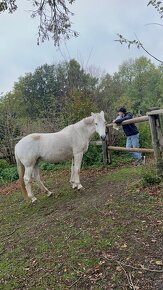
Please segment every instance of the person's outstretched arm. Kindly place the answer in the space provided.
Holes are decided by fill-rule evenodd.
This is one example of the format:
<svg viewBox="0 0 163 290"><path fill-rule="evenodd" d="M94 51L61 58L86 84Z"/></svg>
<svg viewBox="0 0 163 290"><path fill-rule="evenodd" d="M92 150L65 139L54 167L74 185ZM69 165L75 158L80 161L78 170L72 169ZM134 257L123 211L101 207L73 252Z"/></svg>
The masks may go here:
<svg viewBox="0 0 163 290"><path fill-rule="evenodd" d="M113 123L120 124L124 121L130 119L132 119L132 114L129 112L125 115L126 116L119 119L113 121L115 122Z"/></svg>

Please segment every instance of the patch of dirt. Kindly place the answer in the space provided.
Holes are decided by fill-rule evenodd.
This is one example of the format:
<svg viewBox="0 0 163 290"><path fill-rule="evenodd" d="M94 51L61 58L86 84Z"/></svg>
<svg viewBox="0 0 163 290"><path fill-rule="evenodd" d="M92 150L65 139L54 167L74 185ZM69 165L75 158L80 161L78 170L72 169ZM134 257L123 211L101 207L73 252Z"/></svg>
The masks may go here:
<svg viewBox="0 0 163 290"><path fill-rule="evenodd" d="M1 194L5 194L7 195L19 190L20 188L19 181L16 181L9 183L0 187L0 192Z"/></svg>

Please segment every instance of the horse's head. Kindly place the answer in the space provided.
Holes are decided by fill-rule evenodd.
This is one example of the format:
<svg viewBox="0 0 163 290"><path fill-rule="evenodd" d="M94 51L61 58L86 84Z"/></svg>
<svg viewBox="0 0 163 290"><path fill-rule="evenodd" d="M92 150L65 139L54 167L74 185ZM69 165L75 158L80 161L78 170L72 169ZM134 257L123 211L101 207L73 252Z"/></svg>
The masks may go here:
<svg viewBox="0 0 163 290"><path fill-rule="evenodd" d="M98 134L99 134L100 138L104 141L106 138L106 122L104 116L104 112L102 111L99 113L91 113L92 118L93 117L95 125L95 129Z"/></svg>

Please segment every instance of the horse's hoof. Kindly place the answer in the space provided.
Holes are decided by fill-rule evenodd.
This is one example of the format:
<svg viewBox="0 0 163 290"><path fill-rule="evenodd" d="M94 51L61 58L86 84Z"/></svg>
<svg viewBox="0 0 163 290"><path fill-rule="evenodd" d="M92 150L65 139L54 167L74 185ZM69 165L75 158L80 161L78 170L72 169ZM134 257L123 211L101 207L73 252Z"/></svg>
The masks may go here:
<svg viewBox="0 0 163 290"><path fill-rule="evenodd" d="M37 202L37 198L35 197L33 197L32 200L32 204L35 204Z"/></svg>
<svg viewBox="0 0 163 290"><path fill-rule="evenodd" d="M77 188L77 184L73 183L72 187L73 189Z"/></svg>
<svg viewBox="0 0 163 290"><path fill-rule="evenodd" d="M50 197L52 194L52 192L48 192L47 196Z"/></svg>
<svg viewBox="0 0 163 290"><path fill-rule="evenodd" d="M83 187L80 183L77 187L78 190L83 189L85 188Z"/></svg>

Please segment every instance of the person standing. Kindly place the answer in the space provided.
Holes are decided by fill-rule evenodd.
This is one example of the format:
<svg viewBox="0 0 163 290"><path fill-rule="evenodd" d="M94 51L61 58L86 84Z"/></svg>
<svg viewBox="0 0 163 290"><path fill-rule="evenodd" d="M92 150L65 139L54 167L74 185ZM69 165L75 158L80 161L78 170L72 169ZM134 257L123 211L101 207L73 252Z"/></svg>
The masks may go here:
<svg viewBox="0 0 163 290"><path fill-rule="evenodd" d="M139 148L139 133L138 129L134 123L129 124L123 125L122 126L122 127L127 138L126 141L126 148ZM113 122L113 123L117 124L117 125L122 123L123 121L128 120L133 118L132 114L129 111L128 113L125 107L122 107L117 110L118 116ZM129 152L132 157L136 160L136 165L140 165L145 164L145 156L142 156L142 154L138 152Z"/></svg>

